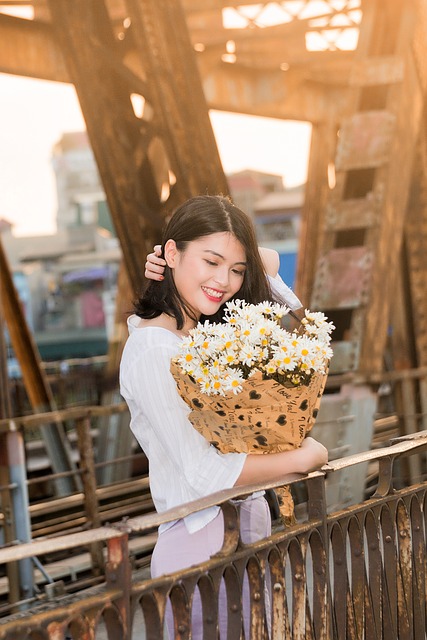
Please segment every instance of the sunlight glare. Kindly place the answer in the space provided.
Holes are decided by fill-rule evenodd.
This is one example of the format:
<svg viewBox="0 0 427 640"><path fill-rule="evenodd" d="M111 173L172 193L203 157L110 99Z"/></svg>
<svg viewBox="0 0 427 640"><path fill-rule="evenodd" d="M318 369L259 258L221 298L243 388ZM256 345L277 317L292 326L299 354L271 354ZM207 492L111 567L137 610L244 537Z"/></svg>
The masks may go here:
<svg viewBox="0 0 427 640"><path fill-rule="evenodd" d="M0 13L29 20L34 20L34 7L29 5L24 6L2 5L0 8Z"/></svg>

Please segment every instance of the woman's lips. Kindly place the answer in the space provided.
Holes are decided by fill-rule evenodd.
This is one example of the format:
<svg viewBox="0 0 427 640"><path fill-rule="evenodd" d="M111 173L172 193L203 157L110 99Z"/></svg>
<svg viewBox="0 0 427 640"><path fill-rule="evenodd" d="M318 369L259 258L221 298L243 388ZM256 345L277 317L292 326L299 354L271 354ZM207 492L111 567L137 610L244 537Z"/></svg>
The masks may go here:
<svg viewBox="0 0 427 640"><path fill-rule="evenodd" d="M202 287L202 290L206 296L207 297L211 300L217 302L221 301L224 295L224 292L214 289L206 287Z"/></svg>

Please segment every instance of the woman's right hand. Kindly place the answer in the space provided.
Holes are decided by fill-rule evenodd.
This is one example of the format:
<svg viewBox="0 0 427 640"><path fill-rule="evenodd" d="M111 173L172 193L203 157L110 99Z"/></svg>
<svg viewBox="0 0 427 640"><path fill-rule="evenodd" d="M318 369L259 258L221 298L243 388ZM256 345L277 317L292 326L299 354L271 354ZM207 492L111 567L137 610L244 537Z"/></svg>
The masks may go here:
<svg viewBox="0 0 427 640"><path fill-rule="evenodd" d="M161 253L161 245L155 245L152 253L147 255L147 259L145 265L145 277L154 280L159 281L163 280L164 276L163 276L166 263L165 260L160 257Z"/></svg>
<svg viewBox="0 0 427 640"><path fill-rule="evenodd" d="M318 441L311 437L306 437L302 442L300 449L302 453L301 457L302 471L304 473L308 473L321 467L328 462L328 450Z"/></svg>

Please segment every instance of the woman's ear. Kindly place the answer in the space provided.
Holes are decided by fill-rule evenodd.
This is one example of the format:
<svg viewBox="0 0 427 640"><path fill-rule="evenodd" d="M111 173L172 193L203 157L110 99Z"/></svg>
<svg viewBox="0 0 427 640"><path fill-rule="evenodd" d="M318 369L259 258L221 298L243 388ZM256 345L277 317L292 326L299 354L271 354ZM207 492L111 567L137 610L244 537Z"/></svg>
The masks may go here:
<svg viewBox="0 0 427 640"><path fill-rule="evenodd" d="M176 264L177 254L178 256L178 250L175 241L170 239L165 243L164 254L164 258L167 264L170 268L174 268Z"/></svg>

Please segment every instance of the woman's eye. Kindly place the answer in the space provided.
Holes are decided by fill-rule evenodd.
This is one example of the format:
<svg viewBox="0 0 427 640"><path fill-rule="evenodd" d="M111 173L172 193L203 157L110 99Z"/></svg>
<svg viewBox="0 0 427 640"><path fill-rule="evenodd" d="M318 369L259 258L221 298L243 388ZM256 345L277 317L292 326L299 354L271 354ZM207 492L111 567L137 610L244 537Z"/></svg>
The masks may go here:
<svg viewBox="0 0 427 640"><path fill-rule="evenodd" d="M239 270L234 269L233 272L234 273L238 275L243 277L245 275L245 271Z"/></svg>
<svg viewBox="0 0 427 640"><path fill-rule="evenodd" d="M206 260L207 264L211 266L217 266L217 263L209 260Z"/></svg>

